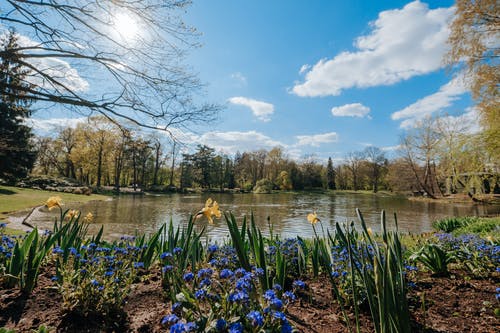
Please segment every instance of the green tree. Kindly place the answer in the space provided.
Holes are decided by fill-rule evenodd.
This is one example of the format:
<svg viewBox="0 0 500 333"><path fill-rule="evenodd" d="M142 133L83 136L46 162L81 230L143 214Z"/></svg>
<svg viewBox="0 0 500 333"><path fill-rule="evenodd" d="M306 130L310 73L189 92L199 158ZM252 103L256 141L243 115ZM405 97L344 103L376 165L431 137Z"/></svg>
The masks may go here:
<svg viewBox="0 0 500 333"><path fill-rule="evenodd" d="M1 42L1 48L2 52L11 52L11 57L5 59L0 52L0 162L0 178L10 181L14 181L19 178L25 177L32 168L36 158L36 153L33 146L31 128L24 123L25 119L31 115L30 107L31 101L25 92L26 89L33 89L33 85L25 81L28 71L19 63L18 54L12 51L19 47L17 35L11 31L4 38Z"/></svg>
<svg viewBox="0 0 500 333"><path fill-rule="evenodd" d="M500 160L500 108L500 92L499 88L500 76L500 2L496 0L456 0L455 8L455 16L450 26L451 31L448 41L451 47L446 59L449 64L455 66L465 74L466 79L481 115L481 120L484 130L483 136L490 154L498 164Z"/></svg>
<svg viewBox="0 0 500 333"><path fill-rule="evenodd" d="M333 165L333 163L331 157L329 157L327 165L326 176L327 189L336 190L335 175L335 171Z"/></svg>

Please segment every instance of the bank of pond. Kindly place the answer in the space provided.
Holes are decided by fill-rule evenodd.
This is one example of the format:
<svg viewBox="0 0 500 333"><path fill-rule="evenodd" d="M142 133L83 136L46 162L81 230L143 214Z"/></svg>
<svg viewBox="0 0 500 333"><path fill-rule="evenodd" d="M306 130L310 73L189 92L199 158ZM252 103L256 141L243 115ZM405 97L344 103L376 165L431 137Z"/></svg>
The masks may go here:
<svg viewBox="0 0 500 333"><path fill-rule="evenodd" d="M264 236L253 215L239 218L231 213L221 211L217 202L210 199L182 223L163 225L154 233L111 239L104 237L103 227L90 234L89 226L100 225L95 216L86 212L63 208L59 197L47 200L46 206L60 213L51 230L35 230L20 236L4 235L5 224L0 224L0 332L318 332L492 332L500 330L500 218L451 218L435 221L433 233L399 234L394 216L380 215L378 233L372 230L360 211L356 210L357 222L336 223L333 227L323 222L320 214L310 212L304 216L312 231L312 237L283 237L270 227ZM212 242L204 234L213 221L224 221L229 237Z"/></svg>

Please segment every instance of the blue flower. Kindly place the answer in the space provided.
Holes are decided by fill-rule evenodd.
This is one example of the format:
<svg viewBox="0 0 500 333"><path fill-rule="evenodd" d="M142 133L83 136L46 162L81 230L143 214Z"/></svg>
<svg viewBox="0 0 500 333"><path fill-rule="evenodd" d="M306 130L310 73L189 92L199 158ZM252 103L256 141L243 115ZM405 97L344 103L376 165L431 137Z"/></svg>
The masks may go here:
<svg viewBox="0 0 500 333"><path fill-rule="evenodd" d="M108 277L113 275L114 273L114 271L112 270L108 270L103 274Z"/></svg>
<svg viewBox="0 0 500 333"><path fill-rule="evenodd" d="M262 315L259 311L255 311L255 310L248 313L246 317L251 321L252 326L256 327L258 326L262 326L264 323L264 319Z"/></svg>
<svg viewBox="0 0 500 333"><path fill-rule="evenodd" d="M242 333L243 331L243 325L239 322L234 322L236 323L232 323L229 328L229 333Z"/></svg>
<svg viewBox="0 0 500 333"><path fill-rule="evenodd" d="M191 272L189 272L183 275L183 277L184 281L189 282L193 280L194 278L194 274Z"/></svg>
<svg viewBox="0 0 500 333"><path fill-rule="evenodd" d="M293 332L293 328L292 327L289 323L290 322L287 321L283 322L281 329L281 333L291 333Z"/></svg>
<svg viewBox="0 0 500 333"><path fill-rule="evenodd" d="M182 309L182 304L179 302L175 302L177 303L172 304L171 308L172 312L175 312L176 313L181 311Z"/></svg>
<svg viewBox="0 0 500 333"><path fill-rule="evenodd" d="M283 293L283 296L286 300L293 301L297 298L296 297L294 293L290 291L285 291L287 292Z"/></svg>
<svg viewBox="0 0 500 333"><path fill-rule="evenodd" d="M182 253L183 249L181 247L177 247L173 249L173 251L174 255L178 255Z"/></svg>
<svg viewBox="0 0 500 333"><path fill-rule="evenodd" d="M58 246L57 246L53 248L52 253L57 254L63 254L64 252L65 251Z"/></svg>
<svg viewBox="0 0 500 333"><path fill-rule="evenodd" d="M205 278L203 277L210 278L212 276L213 272L213 270L209 268L204 268L206 269L200 269L198 272L198 278Z"/></svg>
<svg viewBox="0 0 500 333"><path fill-rule="evenodd" d="M0 228L6 228L6 223L0 223Z"/></svg>
<svg viewBox="0 0 500 333"><path fill-rule="evenodd" d="M255 274L258 276L263 276L264 274L264 269L262 268L256 268L255 270Z"/></svg>
<svg viewBox="0 0 500 333"><path fill-rule="evenodd" d="M275 298L276 298L276 293L272 290L269 290L265 291L263 298L267 300L271 300Z"/></svg>
<svg viewBox="0 0 500 333"><path fill-rule="evenodd" d="M293 282L293 287L299 289L305 289L306 285L305 284L302 280L297 280Z"/></svg>
<svg viewBox="0 0 500 333"><path fill-rule="evenodd" d="M218 246L215 244L210 245L208 247L208 251L209 253L213 253L217 251L218 250Z"/></svg>
<svg viewBox="0 0 500 333"><path fill-rule="evenodd" d="M95 279L93 279L89 282L94 286L99 286L99 282Z"/></svg>
<svg viewBox="0 0 500 333"><path fill-rule="evenodd" d="M165 252L160 255L160 259L164 260L164 259L168 258L172 258L172 253L169 252Z"/></svg>
<svg viewBox="0 0 500 333"><path fill-rule="evenodd" d="M211 284L211 280L209 278L205 278L200 282L199 287L200 288L201 288L205 286L210 286Z"/></svg>
<svg viewBox="0 0 500 333"><path fill-rule="evenodd" d="M216 321L216 327L215 327L217 331L224 331L226 329L227 325L227 323L225 319L221 318Z"/></svg>
<svg viewBox="0 0 500 333"><path fill-rule="evenodd" d="M173 266L171 265L167 265L163 267L162 268L162 272L164 273L169 272L173 270Z"/></svg>
<svg viewBox="0 0 500 333"><path fill-rule="evenodd" d="M249 294L243 291L239 291L239 292L232 293L228 296L228 300L231 302L240 303L246 302L249 298Z"/></svg>
<svg viewBox="0 0 500 333"><path fill-rule="evenodd" d="M273 285L273 289L276 291L278 291L278 292L282 290L282 289L281 285L276 283L276 284Z"/></svg>
<svg viewBox="0 0 500 333"><path fill-rule="evenodd" d="M196 323L192 322L189 322L185 324L185 328L186 332L191 332L196 330L197 328L197 327Z"/></svg>
<svg viewBox="0 0 500 333"><path fill-rule="evenodd" d="M163 317L161 323L162 325L166 325L170 326L176 323L180 320L178 316L174 314L170 314L168 315Z"/></svg>
<svg viewBox="0 0 500 333"><path fill-rule="evenodd" d="M275 310L281 310L283 307L283 303L280 299L276 298L275 298L270 301L270 306Z"/></svg>
<svg viewBox="0 0 500 333"><path fill-rule="evenodd" d="M221 279L225 279L230 278L235 274L229 269L225 269L221 270L221 271L219 275Z"/></svg>
<svg viewBox="0 0 500 333"><path fill-rule="evenodd" d="M204 299L205 298L207 293L205 289L200 289L195 292L195 297L200 300L200 299Z"/></svg>
<svg viewBox="0 0 500 333"><path fill-rule="evenodd" d="M273 318L279 319L281 321L286 321L286 317L284 313L279 311L275 311L277 312L274 312L273 316L275 317Z"/></svg>
<svg viewBox="0 0 500 333"><path fill-rule="evenodd" d="M52 276L51 279L51 281L57 281L60 279L56 276Z"/></svg>
<svg viewBox="0 0 500 333"><path fill-rule="evenodd" d="M136 268L144 268L144 263L142 262L136 262L133 264L134 268L138 269Z"/></svg>
<svg viewBox="0 0 500 333"><path fill-rule="evenodd" d="M186 332L186 328L184 323L180 322L178 322L171 326L170 331L170 333L181 333Z"/></svg>

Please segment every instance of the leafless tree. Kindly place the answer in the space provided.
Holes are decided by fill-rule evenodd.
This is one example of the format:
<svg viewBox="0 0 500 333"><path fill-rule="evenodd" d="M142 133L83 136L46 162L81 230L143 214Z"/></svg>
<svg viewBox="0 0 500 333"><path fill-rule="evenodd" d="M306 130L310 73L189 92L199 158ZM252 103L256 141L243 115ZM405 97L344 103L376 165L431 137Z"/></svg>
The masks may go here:
<svg viewBox="0 0 500 333"><path fill-rule="evenodd" d="M25 79L30 85L19 85L12 88L24 90L28 99L39 102L62 104L70 109L86 115L98 113L117 123L125 121L142 127L167 130L213 119L220 107L213 104L198 104L203 88L196 75L190 72L183 63L187 50L197 46L198 32L184 23L180 16L191 2L187 0L115 0L111 1L89 0L5 0L0 3L0 28L15 30L21 37L18 49L0 52L0 58L14 58L30 72Z"/></svg>

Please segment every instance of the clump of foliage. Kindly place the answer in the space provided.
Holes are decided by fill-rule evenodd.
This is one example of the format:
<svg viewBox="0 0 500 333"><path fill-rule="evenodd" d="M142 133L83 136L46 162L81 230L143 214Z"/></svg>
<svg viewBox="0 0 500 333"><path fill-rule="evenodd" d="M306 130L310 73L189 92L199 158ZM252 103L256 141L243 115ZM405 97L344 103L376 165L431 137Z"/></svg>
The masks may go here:
<svg viewBox="0 0 500 333"><path fill-rule="evenodd" d="M163 318L162 324L175 332L181 328L185 331L224 332L228 330L232 332L255 332L260 331L279 332L292 332L292 328L287 319L285 314L287 306L297 297L292 291L283 292L281 286L276 285L271 289L266 290L263 294L259 293L259 278L263 273L262 269L256 268L250 272L242 268L234 270L225 268L215 271L211 268L202 268L196 272L188 272L183 275L184 285L181 293L177 295L177 301L172 307L172 313ZM303 282L298 280L294 284L294 289L299 289L305 286Z"/></svg>
<svg viewBox="0 0 500 333"><path fill-rule="evenodd" d="M442 232L449 233L455 231L455 230L477 222L479 218L475 217L449 217L432 222L432 227L437 230Z"/></svg>
<svg viewBox="0 0 500 333"><path fill-rule="evenodd" d="M127 241L111 247L99 246L95 243L80 246L80 249L70 248L69 260L59 268L60 278L56 276L52 278L57 282L64 301L64 307L69 310L74 310L85 315L92 313L108 314L120 309L126 297L130 291L130 287L136 276L138 269L144 267L144 263L137 261L143 249L135 246ZM52 251L56 257L63 255L64 250L56 246Z"/></svg>

